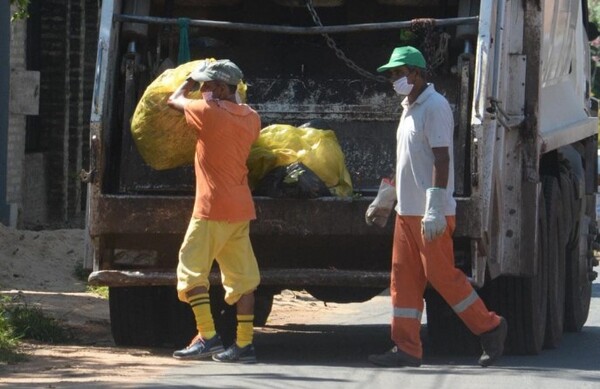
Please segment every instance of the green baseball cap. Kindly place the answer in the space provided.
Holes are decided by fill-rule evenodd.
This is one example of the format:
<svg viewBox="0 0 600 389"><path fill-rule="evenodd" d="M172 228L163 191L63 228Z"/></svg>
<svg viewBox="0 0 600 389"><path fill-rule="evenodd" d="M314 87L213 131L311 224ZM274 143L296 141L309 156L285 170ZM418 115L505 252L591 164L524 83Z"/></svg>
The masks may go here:
<svg viewBox="0 0 600 389"><path fill-rule="evenodd" d="M222 81L230 85L236 85L243 79L243 73L235 63L227 59L210 62L204 61L198 68L191 73L190 77L197 82L201 82L214 80L217 81Z"/></svg>
<svg viewBox="0 0 600 389"><path fill-rule="evenodd" d="M388 63L379 67L377 70L379 72L383 72L392 68L408 65L426 69L426 63L425 59L422 54L419 50L411 46L402 46L394 49L391 55L390 59Z"/></svg>

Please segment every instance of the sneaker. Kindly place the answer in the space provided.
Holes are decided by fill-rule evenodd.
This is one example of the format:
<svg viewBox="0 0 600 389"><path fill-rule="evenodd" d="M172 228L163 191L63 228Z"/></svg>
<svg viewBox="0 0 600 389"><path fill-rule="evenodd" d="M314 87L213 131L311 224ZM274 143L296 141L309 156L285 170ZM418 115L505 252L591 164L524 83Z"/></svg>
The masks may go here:
<svg viewBox="0 0 600 389"><path fill-rule="evenodd" d="M179 359L198 359L209 358L214 354L222 352L224 349L222 342L218 334L207 340L203 339L199 334L192 341L189 346L181 350L178 350L173 353L173 357Z"/></svg>
<svg viewBox="0 0 600 389"><path fill-rule="evenodd" d="M481 344L483 352L479 360L480 367L488 367L497 361L503 353L504 345L507 335L507 321L502 317L500 317L500 324L492 330L482 334L480 337Z"/></svg>
<svg viewBox="0 0 600 389"><path fill-rule="evenodd" d="M385 353L376 355L369 355L368 360L373 364L384 367L419 367L422 362L421 358L418 358L410 355L401 350L395 345L393 348Z"/></svg>
<svg viewBox="0 0 600 389"><path fill-rule="evenodd" d="M213 355L212 358L214 361L223 362L256 363L257 362L255 350L252 344L250 344L244 347L240 347L235 343L223 352Z"/></svg>

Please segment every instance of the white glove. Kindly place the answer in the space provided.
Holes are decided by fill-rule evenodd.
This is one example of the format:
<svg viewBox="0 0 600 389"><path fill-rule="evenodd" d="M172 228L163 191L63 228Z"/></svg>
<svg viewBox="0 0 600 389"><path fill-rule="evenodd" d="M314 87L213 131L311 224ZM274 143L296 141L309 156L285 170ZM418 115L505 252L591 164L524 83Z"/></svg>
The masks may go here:
<svg viewBox="0 0 600 389"><path fill-rule="evenodd" d="M374 224L380 227L384 227L394 206L396 199L396 190L389 179L386 178L381 181L377 195L373 202L369 205L365 214L365 218L366 224L370 226Z"/></svg>
<svg viewBox="0 0 600 389"><path fill-rule="evenodd" d="M446 189L440 188L429 188L426 192L426 211L421 223L422 225L422 234L426 241L431 241L443 234L447 226L445 214Z"/></svg>

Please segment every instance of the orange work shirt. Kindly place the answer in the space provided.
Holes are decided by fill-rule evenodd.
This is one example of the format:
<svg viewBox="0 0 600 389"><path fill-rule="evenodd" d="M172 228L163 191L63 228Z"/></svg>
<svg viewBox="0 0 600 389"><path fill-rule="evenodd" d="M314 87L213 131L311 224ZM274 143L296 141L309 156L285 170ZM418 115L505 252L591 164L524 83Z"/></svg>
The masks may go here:
<svg viewBox="0 0 600 389"><path fill-rule="evenodd" d="M248 171L246 164L252 144L258 137L261 126L259 114L247 105L221 100L214 100L207 102L203 100L195 100L185 105L184 111L187 122L196 130L197 140L195 160L196 189L193 216L197 218L236 222L256 219L255 209L247 179Z"/></svg>

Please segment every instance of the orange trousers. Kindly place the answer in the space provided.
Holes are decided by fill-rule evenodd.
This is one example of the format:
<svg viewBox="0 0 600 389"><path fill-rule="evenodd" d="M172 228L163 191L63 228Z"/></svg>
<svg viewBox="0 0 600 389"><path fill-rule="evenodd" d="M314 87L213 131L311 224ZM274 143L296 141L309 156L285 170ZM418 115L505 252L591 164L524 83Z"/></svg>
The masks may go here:
<svg viewBox="0 0 600 389"><path fill-rule="evenodd" d="M476 336L499 326L499 316L488 310L469 282L464 273L455 267L452 236L455 226L455 216L447 216L447 227L443 235L430 242L425 242L421 234L421 216L402 216L396 215L392 259L391 284L391 296L393 307L393 313L391 329L391 337L395 344L403 351L418 358L422 358L422 346L420 336L421 318L424 306L423 297L427 282L436 290L453 309L467 326Z"/></svg>

